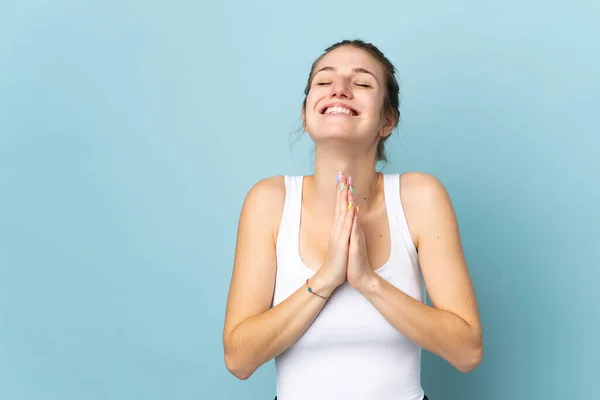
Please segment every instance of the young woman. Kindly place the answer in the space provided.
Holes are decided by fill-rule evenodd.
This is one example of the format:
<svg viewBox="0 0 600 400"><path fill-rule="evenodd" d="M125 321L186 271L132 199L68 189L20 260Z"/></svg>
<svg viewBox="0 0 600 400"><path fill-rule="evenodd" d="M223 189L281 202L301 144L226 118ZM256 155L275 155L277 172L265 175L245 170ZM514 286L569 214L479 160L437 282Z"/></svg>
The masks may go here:
<svg viewBox="0 0 600 400"><path fill-rule="evenodd" d="M315 143L315 170L312 176L276 176L258 182L247 194L240 217L235 257L223 335L225 363L231 374L246 380L261 365L274 358L277 372L277 393L279 400L316 399L339 400L420 400L426 398L420 382L421 348L436 353L464 373L475 369L482 357L482 334L475 294L463 253L455 213L445 188L435 177L423 173L383 174L376 171L376 161L385 160L385 142L399 120L399 92L394 66L374 45L355 40L340 42L328 48L313 64L305 91L306 97L302 106L302 124ZM433 308L424 303L424 288L430 297Z"/></svg>

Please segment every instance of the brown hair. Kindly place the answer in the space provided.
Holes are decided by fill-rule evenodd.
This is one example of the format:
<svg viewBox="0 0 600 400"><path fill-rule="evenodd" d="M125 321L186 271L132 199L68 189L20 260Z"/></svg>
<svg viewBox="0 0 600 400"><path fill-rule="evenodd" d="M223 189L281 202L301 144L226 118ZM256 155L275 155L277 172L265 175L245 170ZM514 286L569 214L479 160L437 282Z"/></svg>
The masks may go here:
<svg viewBox="0 0 600 400"><path fill-rule="evenodd" d="M326 55L337 48L344 46L351 46L365 51L381 64L383 68L385 80L385 91L383 109L384 115L391 112L396 121L395 125L396 127L400 119L399 102L399 85L395 77L396 70L394 66L377 47L371 43L367 43L361 40L356 39L354 40L344 40L334 44L325 49L323 54L313 62L306 87L304 93L307 97L312 84L314 70L319 61ZM376 161L387 161L384 142L390 136L380 138L379 142L377 146ZM306 107L306 96L303 103L303 109Z"/></svg>

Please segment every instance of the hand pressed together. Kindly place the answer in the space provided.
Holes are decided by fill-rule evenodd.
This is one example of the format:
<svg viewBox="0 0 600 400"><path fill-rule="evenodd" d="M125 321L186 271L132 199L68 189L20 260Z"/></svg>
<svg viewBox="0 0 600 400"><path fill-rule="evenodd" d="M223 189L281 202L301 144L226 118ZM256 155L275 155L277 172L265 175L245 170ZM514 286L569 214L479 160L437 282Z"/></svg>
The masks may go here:
<svg viewBox="0 0 600 400"><path fill-rule="evenodd" d="M348 282L353 288L358 289L372 278L374 272L370 264L368 254L365 237L361 224L359 214L359 208L354 205L354 196L351 190L348 193L348 202L351 208L355 208L357 212L354 212L352 226L349 241L348 257L347 274L346 278Z"/></svg>
<svg viewBox="0 0 600 400"><path fill-rule="evenodd" d="M332 290L346 281L355 289L359 289L373 277L374 273L370 265L367 250L365 236L360 224L359 209L354 202L354 196L352 184L352 177L346 177L339 171L336 181L336 192L337 190L334 221L330 235L328 256L323 266L318 272L318 276L328 283L324 285Z"/></svg>

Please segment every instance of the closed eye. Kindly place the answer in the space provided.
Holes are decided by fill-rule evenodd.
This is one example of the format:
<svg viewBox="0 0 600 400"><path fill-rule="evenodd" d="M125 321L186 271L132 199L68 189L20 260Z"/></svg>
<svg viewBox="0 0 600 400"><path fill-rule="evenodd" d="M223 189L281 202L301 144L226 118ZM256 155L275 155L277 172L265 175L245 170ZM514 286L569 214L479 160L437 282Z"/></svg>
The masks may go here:
<svg viewBox="0 0 600 400"><path fill-rule="evenodd" d="M331 84L328 82L320 82L315 84L318 86L325 86Z"/></svg>
<svg viewBox="0 0 600 400"><path fill-rule="evenodd" d="M359 83L355 84L360 87L370 88L371 86L367 84L357 84Z"/></svg>

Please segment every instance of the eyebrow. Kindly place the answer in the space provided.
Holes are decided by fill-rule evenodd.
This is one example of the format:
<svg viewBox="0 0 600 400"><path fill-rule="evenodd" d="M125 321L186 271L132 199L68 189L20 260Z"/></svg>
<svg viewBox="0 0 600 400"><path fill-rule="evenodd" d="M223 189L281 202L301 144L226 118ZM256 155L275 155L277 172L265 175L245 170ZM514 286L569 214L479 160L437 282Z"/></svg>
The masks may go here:
<svg viewBox="0 0 600 400"><path fill-rule="evenodd" d="M377 78L373 73L366 69L362 68L358 67L360 68L354 68L351 70L355 73L364 73L369 74L379 83L378 79ZM338 70L334 67L330 66L325 66L314 73L313 77L314 76L318 73L324 71L336 71Z"/></svg>

